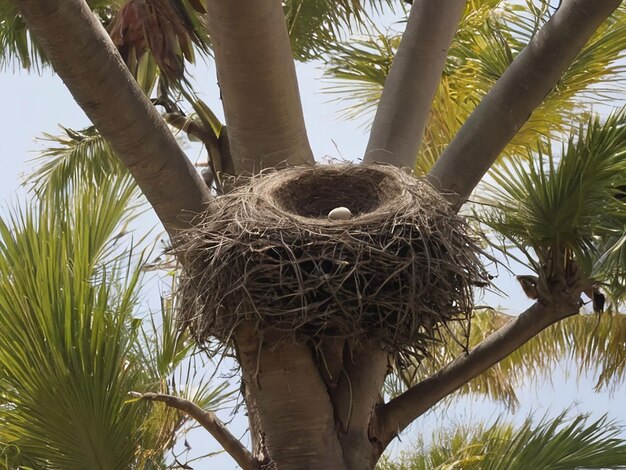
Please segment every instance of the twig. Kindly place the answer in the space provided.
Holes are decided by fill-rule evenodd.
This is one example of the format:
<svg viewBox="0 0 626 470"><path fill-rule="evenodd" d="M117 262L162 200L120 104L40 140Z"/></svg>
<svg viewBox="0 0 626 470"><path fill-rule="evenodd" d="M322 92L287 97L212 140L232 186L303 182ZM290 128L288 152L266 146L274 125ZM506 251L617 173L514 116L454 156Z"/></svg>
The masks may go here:
<svg viewBox="0 0 626 470"><path fill-rule="evenodd" d="M183 398L166 394L149 392L147 393L131 392L132 396L139 399L155 401L164 403L168 406L179 410L196 420L202 426L215 438L228 454L230 454L240 467L244 470L254 470L258 467L258 463L249 450L245 448L239 440L229 432L222 421L212 412L204 410L192 402Z"/></svg>

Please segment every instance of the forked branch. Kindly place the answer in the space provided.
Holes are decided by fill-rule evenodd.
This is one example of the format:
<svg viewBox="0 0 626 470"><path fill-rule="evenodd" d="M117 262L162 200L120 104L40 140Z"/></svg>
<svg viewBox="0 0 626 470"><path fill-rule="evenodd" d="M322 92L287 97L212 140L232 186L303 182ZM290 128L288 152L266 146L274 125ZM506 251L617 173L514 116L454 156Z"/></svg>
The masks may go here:
<svg viewBox="0 0 626 470"><path fill-rule="evenodd" d="M281 2L277 0L212 0L206 3L209 21L209 32L213 43L218 79L223 102L230 149L236 173L258 173L261 169L288 164L295 165L310 164L314 161L307 137L290 43Z"/></svg>
<svg viewBox="0 0 626 470"><path fill-rule="evenodd" d="M249 451L242 445L240 441L229 432L223 423L214 413L204 410L189 400L167 394L155 393L144 393L132 392L133 397L140 399L162 402L168 406L179 410L194 419L214 437L224 449L237 463L244 470L254 470L258 468L257 462Z"/></svg>
<svg viewBox="0 0 626 470"><path fill-rule="evenodd" d="M413 2L406 29L388 75L374 121L363 163L388 163L400 167L414 168L419 148L428 119L433 98L437 89L446 60L448 50L467 0L449 0L442 2L427 0L418 0Z"/></svg>
<svg viewBox="0 0 626 470"><path fill-rule="evenodd" d="M55 70L65 83L79 105L106 139L132 175L170 234L174 235L182 228L187 227L191 215L202 211L210 196L209 190L181 149L162 118L134 80L109 37L84 0L15 0L16 4L26 23L39 42Z"/></svg>
<svg viewBox="0 0 626 470"><path fill-rule="evenodd" d="M550 306L538 302L485 339L467 354L459 357L443 368L436 374L420 382L399 396L378 408L375 423L376 428L373 433L381 443L381 449L385 449L389 442L412 422L441 400L503 359L549 326L569 316L576 314L578 309L567 300Z"/></svg>
<svg viewBox="0 0 626 470"><path fill-rule="evenodd" d="M459 194L454 202L459 206L465 201L505 147L551 90L601 23L619 6L622 0L565 0L557 11L516 58L477 107L445 150L430 172L433 184L443 190Z"/></svg>

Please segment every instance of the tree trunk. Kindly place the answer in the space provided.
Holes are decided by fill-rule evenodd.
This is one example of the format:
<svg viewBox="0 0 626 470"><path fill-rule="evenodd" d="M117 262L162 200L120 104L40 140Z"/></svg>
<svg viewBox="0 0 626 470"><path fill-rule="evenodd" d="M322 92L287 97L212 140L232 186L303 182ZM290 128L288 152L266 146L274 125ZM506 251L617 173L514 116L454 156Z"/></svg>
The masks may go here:
<svg viewBox="0 0 626 470"><path fill-rule="evenodd" d="M259 337L258 332L250 325L241 325L235 335L237 355L242 369L242 375L248 412L254 415L258 422L257 436L266 455L277 470L325 469L332 470L345 470L341 449L335 428L333 411L328 393L315 364L311 350L307 346L285 338L273 341Z"/></svg>
<svg viewBox="0 0 626 470"><path fill-rule="evenodd" d="M425 0L415 0L412 6L407 26L389 72L377 110L364 159L364 163L387 163L400 167L415 168L419 148L430 113L433 98L437 89L446 60L448 51L467 0L448 0L444 2Z"/></svg>
<svg viewBox="0 0 626 470"><path fill-rule="evenodd" d="M354 346L354 353L346 352L339 382L329 387L324 379L324 366L319 364L310 346L287 338L260 338L251 324L239 326L235 335L236 349L242 372L244 393L251 426L254 456L263 464L277 470L323 469L328 470L369 470L374 468L381 451L378 442L370 436L371 421L388 368L388 355L375 344L364 341L362 346Z"/></svg>
<svg viewBox="0 0 626 470"><path fill-rule="evenodd" d="M212 0L207 2L210 35L213 43L219 85L223 102L230 149L236 174L257 173L264 168L280 167L286 164L297 165L314 163L306 132L295 71L288 34L281 2L277 0L257 0L253 2L238 0Z"/></svg>

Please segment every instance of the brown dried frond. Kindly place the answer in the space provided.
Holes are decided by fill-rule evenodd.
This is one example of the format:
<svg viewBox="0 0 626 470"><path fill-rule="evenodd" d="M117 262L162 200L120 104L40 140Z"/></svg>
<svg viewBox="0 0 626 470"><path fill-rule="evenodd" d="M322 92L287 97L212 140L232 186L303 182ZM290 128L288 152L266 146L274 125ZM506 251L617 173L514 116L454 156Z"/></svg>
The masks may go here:
<svg viewBox="0 0 626 470"><path fill-rule="evenodd" d="M389 166L320 165L313 167L298 167L253 177L227 195L216 198L196 226L182 236L176 248L188 261L183 273L180 318L201 343L212 337L227 342L238 323L253 321L260 334L271 331L315 341L323 337L375 339L392 352L424 353L427 345L438 338L438 329L450 321L468 321L473 305L473 286L488 280L479 259L479 249L466 231L466 224L430 184ZM327 214L338 205L348 207L354 215L350 220L330 221Z"/></svg>
<svg viewBox="0 0 626 470"><path fill-rule="evenodd" d="M183 58L193 61L192 38L193 31L190 18L187 13L176 1L168 0L128 0L119 10L109 25L109 34L129 67L143 55L147 50L151 52L160 69L171 79L178 79L182 77L183 71Z"/></svg>

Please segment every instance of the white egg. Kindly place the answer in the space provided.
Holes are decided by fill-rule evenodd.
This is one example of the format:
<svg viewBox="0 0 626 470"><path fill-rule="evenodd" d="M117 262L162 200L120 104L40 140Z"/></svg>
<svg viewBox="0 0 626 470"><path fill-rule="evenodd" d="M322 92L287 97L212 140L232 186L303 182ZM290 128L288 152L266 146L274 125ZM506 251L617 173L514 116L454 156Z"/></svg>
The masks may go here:
<svg viewBox="0 0 626 470"><path fill-rule="evenodd" d="M351 218L352 217L352 213L349 208L343 207L338 207L336 208L335 208L329 212L328 217L331 220L347 220Z"/></svg>

